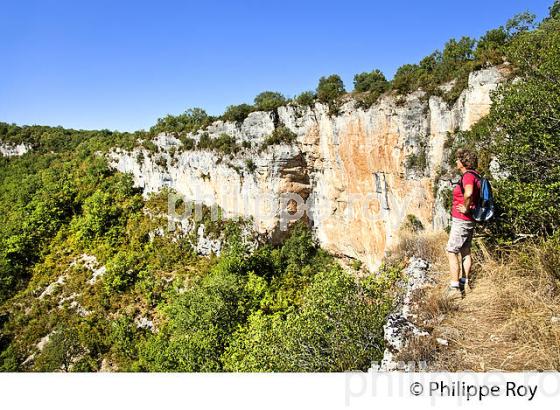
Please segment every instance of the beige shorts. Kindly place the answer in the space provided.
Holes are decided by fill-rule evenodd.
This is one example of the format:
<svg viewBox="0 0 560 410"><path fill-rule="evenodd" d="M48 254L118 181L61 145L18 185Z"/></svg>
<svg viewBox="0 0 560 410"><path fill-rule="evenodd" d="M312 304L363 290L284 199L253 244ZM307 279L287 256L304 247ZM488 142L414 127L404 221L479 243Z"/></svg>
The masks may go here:
<svg viewBox="0 0 560 410"><path fill-rule="evenodd" d="M452 218L451 227L449 238L446 248L447 251L453 253L458 253L470 249L476 223L473 221L468 221L456 218Z"/></svg>

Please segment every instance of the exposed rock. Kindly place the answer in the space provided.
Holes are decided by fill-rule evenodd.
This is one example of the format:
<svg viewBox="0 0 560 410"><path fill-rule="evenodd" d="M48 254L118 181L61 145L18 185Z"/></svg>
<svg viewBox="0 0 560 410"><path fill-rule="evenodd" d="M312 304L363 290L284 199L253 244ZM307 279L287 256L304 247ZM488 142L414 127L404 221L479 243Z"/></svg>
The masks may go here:
<svg viewBox="0 0 560 410"><path fill-rule="evenodd" d="M414 337L422 337L429 336L429 333L423 330L414 324L414 314L412 311L412 301L415 292L430 283L428 275L429 264L425 260L412 258L406 270L406 274L408 279L403 298L398 304L398 308L388 318L387 322L384 326L384 337L386 345L383 359L377 370L382 371L404 370L409 371L417 370L418 363L405 363L397 360L398 355L407 345L410 339Z"/></svg>
<svg viewBox="0 0 560 410"><path fill-rule="evenodd" d="M448 340L441 338L436 338L436 342L440 345L444 346L448 346L449 343Z"/></svg>
<svg viewBox="0 0 560 410"><path fill-rule="evenodd" d="M511 174L506 170L502 169L497 158L492 158L492 159L489 165L489 170L492 176L495 180L500 180L508 178Z"/></svg>
<svg viewBox="0 0 560 410"><path fill-rule="evenodd" d="M145 317L139 317L135 319L135 321L137 328L146 329L147 329L153 332L154 330L154 326L153 321Z"/></svg>
<svg viewBox="0 0 560 410"><path fill-rule="evenodd" d="M74 309L78 315L83 317L89 315L93 312L86 310L77 300L74 300L79 296L77 293L73 293L68 296L60 299L58 305L58 309L63 309L66 303L66 302L70 302L68 305L70 309Z"/></svg>
<svg viewBox="0 0 560 410"><path fill-rule="evenodd" d="M43 299L45 297L50 295L58 288L65 283L66 275L67 274L62 274L64 275L59 276L56 281L48 285L43 292L39 295L39 299Z"/></svg>
<svg viewBox="0 0 560 410"><path fill-rule="evenodd" d="M279 240L291 222L300 217L309 221L321 246L334 253L361 260L372 271L378 267L386 251L398 242L399 227L408 214L413 214L427 227L439 229L447 223L446 211L434 199L433 181L446 156L444 147L448 134L458 129L466 130L489 112L491 102L490 94L503 79L502 68L494 67L471 73L467 88L451 108L439 97L426 98L423 92L412 93L401 101L392 95L384 96L368 110L357 108L351 99L341 107L339 115L330 117L327 105L317 103L312 107L283 106L279 108L276 121L272 113L252 112L242 124L217 121L204 130L214 139L224 132L242 141L250 141L254 148L244 150L231 158L206 150L181 151L181 141L168 135L159 136L156 142L161 152L153 154L138 146L131 152L116 150L109 155L115 169L132 174L136 185L143 188L145 195L169 186L189 200L220 206L227 217L240 216L253 219L256 231ZM274 145L260 152L257 148L274 129L275 123L286 127L296 134L298 140L292 145ZM414 167L405 165L411 156L421 158ZM247 160L254 162L255 170L250 172L244 167ZM190 135L197 140L203 131Z"/></svg>
<svg viewBox="0 0 560 410"><path fill-rule="evenodd" d="M21 143L23 144L12 145L0 142L0 155L8 157L15 156L21 156L31 150L31 146Z"/></svg>
<svg viewBox="0 0 560 410"><path fill-rule="evenodd" d="M87 269L92 272L92 278L87 282L91 285L95 284L98 278L102 276L106 273L106 266L99 266L97 259L94 255L83 254L78 258L74 259L70 264L70 267L73 267L81 263Z"/></svg>

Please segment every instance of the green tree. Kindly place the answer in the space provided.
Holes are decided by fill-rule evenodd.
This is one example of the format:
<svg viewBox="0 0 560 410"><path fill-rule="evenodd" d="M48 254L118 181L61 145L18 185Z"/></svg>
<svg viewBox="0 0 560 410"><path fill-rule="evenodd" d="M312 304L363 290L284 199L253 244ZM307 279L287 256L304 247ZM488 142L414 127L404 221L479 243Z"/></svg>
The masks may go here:
<svg viewBox="0 0 560 410"><path fill-rule="evenodd" d="M524 12L518 14L513 17L506 23L505 28L507 32L510 37L516 36L518 34L526 32L533 29L535 26L535 22L536 16L533 14L528 12Z"/></svg>
<svg viewBox="0 0 560 410"><path fill-rule="evenodd" d="M222 116L223 121L243 122L247 117L250 113L254 111L254 107L250 105L246 104L241 104L239 105L231 105L226 108L226 110Z"/></svg>
<svg viewBox="0 0 560 410"><path fill-rule="evenodd" d="M154 134L162 132L174 132L179 133L194 132L209 125L214 119L206 113L206 111L200 108L192 108L186 110L184 113L176 116L168 115L163 118L159 118L156 124L149 130Z"/></svg>
<svg viewBox="0 0 560 410"><path fill-rule="evenodd" d="M276 110L277 108L286 104L287 100L281 93L269 91L265 91L256 96L254 100L254 105L256 110L263 111L269 111Z"/></svg>
<svg viewBox="0 0 560 410"><path fill-rule="evenodd" d="M304 91L295 98L295 101L298 105L303 106L311 106L314 104L316 96L315 92L311 91Z"/></svg>
<svg viewBox="0 0 560 410"><path fill-rule="evenodd" d="M462 63L473 59L473 49L476 42L475 40L469 37L463 36L459 41L452 39L448 41L445 45L442 55L442 63L444 64L453 65L458 63Z"/></svg>
<svg viewBox="0 0 560 410"><path fill-rule="evenodd" d="M422 70L418 65L412 64L406 64L398 68L393 79L392 84L392 88L396 90L400 93L407 93L415 91L420 85L420 79L422 74Z"/></svg>
<svg viewBox="0 0 560 410"><path fill-rule="evenodd" d="M354 90L360 92L375 92L380 94L387 90L388 86L388 82L383 74L378 68L368 73L368 72L361 73L354 76Z"/></svg>
<svg viewBox="0 0 560 410"><path fill-rule="evenodd" d="M554 4L550 6L549 11L549 17L552 18L558 18L560 15L560 2L559 0L555 0Z"/></svg>
<svg viewBox="0 0 560 410"><path fill-rule="evenodd" d="M362 296L364 292L351 276L338 267L319 273L314 277L310 286L306 289L301 309L290 309L284 313L265 315L262 311L258 311L249 317L247 324L236 332L223 357L225 369L231 371L347 371L355 369L367 370L373 361L381 359L383 352L383 325L388 306L379 300L371 301Z"/></svg>
<svg viewBox="0 0 560 410"><path fill-rule="evenodd" d="M508 35L506 30L502 26L501 28L489 30L478 40L474 54L475 58L479 63L498 64L502 63L505 55L505 47L508 41Z"/></svg>
<svg viewBox="0 0 560 410"><path fill-rule="evenodd" d="M327 77L321 77L318 84L317 89L317 96L318 100L322 102L329 103L333 102L339 97L345 93L345 90L343 82L339 75L334 74Z"/></svg>

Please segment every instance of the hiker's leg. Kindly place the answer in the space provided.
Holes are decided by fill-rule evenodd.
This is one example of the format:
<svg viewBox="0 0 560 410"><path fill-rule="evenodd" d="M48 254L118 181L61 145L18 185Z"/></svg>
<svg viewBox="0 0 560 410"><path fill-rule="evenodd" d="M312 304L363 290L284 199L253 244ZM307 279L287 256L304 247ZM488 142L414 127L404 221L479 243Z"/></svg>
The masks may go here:
<svg viewBox="0 0 560 410"><path fill-rule="evenodd" d="M465 242L466 236L463 234L462 221L452 219L451 230L450 228L449 239L446 248L449 262L450 272L450 286L456 288L460 287L459 281L461 270L461 249Z"/></svg>
<svg viewBox="0 0 560 410"><path fill-rule="evenodd" d="M458 286L458 282L460 277L460 257L461 259L460 253L458 253L448 252L448 257L450 269L450 281L453 285Z"/></svg>
<svg viewBox="0 0 560 410"><path fill-rule="evenodd" d="M469 278L472 264L471 251L470 246L469 248L461 250L462 264L462 276L467 279Z"/></svg>

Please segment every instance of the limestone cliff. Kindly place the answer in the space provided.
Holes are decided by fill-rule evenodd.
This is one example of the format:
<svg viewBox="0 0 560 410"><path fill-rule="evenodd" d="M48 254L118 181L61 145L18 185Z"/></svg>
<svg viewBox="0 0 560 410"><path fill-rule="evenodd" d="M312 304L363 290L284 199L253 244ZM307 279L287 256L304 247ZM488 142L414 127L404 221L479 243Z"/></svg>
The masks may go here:
<svg viewBox="0 0 560 410"><path fill-rule="evenodd" d="M446 211L434 196L433 186L438 170L446 156L444 147L447 136L457 129L466 130L488 113L491 103L490 94L504 78L503 69L494 67L471 73L467 88L451 108L437 96L428 97L421 91L402 97L387 94L368 110L357 108L352 98L346 101L336 116L329 115L328 107L319 103L310 108L291 106L280 107L277 112L252 112L242 124L216 121L204 131L214 138L226 132L247 148L230 157L208 150L184 150L180 140L171 135L161 133L155 140L159 152L154 153L139 146L132 151L114 150L110 155L113 166L120 171L132 173L136 184L144 189L146 194L167 187L172 188L189 200L220 206L228 217L240 216L252 218L258 231L277 239L291 221L301 217L309 221L321 246L332 252L361 260L371 269L375 269L388 249L396 242L400 225L407 214L413 214L429 229L441 229L447 222ZM263 147L263 142L278 126L285 126L297 135L296 143ZM189 136L199 140L203 131Z"/></svg>
<svg viewBox="0 0 560 410"><path fill-rule="evenodd" d="M23 144L8 144L0 142L0 156L4 156L8 157L15 156L20 156L25 154L26 153L31 149L29 145Z"/></svg>

